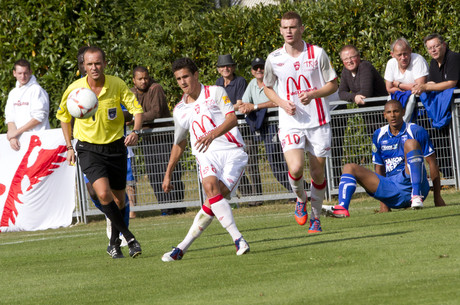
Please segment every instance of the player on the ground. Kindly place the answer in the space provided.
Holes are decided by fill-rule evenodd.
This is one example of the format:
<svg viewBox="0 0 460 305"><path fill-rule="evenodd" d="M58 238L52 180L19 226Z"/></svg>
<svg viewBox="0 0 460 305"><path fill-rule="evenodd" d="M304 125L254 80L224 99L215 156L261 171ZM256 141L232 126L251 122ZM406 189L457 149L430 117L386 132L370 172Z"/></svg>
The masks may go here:
<svg viewBox="0 0 460 305"><path fill-rule="evenodd" d="M339 99L336 92L338 88L336 74L325 51L320 47L305 43L302 39L302 34L304 30L300 16L294 12L287 12L282 16L280 30L285 42L283 47L271 53L266 60L264 77L265 93L269 99L279 105L279 136L288 168L289 183L297 197L295 213L295 219L301 226L307 222L308 214L306 210L307 196L304 187L303 173L305 164L305 149L308 153L310 168L310 174L312 179L311 194L312 215L310 221L309 233L316 233L322 231L319 218L326 189L325 170L326 157L330 154L331 140L329 101ZM276 82L278 82L278 94L272 89Z"/></svg>
<svg viewBox="0 0 460 305"><path fill-rule="evenodd" d="M215 215L221 224L231 236L237 249L236 255L241 255L249 252L249 246L235 224L230 205L226 199L235 191L248 160L248 156L244 151L244 143L241 135L237 127L237 118L232 104L226 93L224 88L217 86L205 86L200 83L198 68L190 58L182 58L175 61L172 65L172 70L177 83L184 93L182 99L176 106L173 113L175 125L175 138L163 184L164 191L169 192L172 188L171 179L174 169L185 149L187 141L187 133L190 133L190 138L192 153L196 158L199 168L200 177L207 199L198 213L185 239L169 252L165 253L161 259L165 262L169 261L180 260L195 239L199 237L212 221Z"/></svg>
<svg viewBox="0 0 460 305"><path fill-rule="evenodd" d="M375 172L356 164L345 164L339 187L339 205L332 207L328 214L337 217L349 217L349 204L358 182L367 191L369 195L381 201L381 211L388 211L392 208L408 208L419 209L423 207L423 201L428 194L430 189L424 164L424 159L428 162L433 188L434 201L436 206L441 206L445 205L440 192L440 183L439 170L434 149L428 134L424 128L412 123L405 123L403 119L404 115L404 110L400 102L396 100L390 100L385 104L384 115L389 124L377 129L373 136L372 153Z"/></svg>

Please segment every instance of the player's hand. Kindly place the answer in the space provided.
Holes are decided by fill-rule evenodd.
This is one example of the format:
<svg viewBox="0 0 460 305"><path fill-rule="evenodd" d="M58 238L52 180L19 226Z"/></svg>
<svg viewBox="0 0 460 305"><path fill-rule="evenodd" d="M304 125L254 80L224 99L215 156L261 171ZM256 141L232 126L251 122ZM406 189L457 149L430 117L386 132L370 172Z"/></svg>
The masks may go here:
<svg viewBox="0 0 460 305"><path fill-rule="evenodd" d="M76 152L72 149L68 149L70 150L67 150L67 159L68 165L73 166L75 165L76 158L75 153Z"/></svg>
<svg viewBox="0 0 460 305"><path fill-rule="evenodd" d="M296 111L296 107L294 103L291 101L284 101L286 102L281 105L280 105L283 110L284 108L284 110L287 114L291 116L295 115Z"/></svg>
<svg viewBox="0 0 460 305"><path fill-rule="evenodd" d="M212 132L211 132L197 140L196 144L195 142L195 147L200 153L203 152L203 153L206 152L209 147L214 139L215 138Z"/></svg>
<svg viewBox="0 0 460 305"><path fill-rule="evenodd" d="M300 102L304 105L308 105L310 103L313 98L313 96L312 91L306 92L305 90L303 93L302 91L299 95Z"/></svg>
<svg viewBox="0 0 460 305"><path fill-rule="evenodd" d="M9 141L11 148L16 151L19 151L20 147L20 143L18 139L16 138L11 138Z"/></svg>
<svg viewBox="0 0 460 305"><path fill-rule="evenodd" d="M165 176L163 181L162 188L165 193L168 193L174 188L172 184L171 183L170 178L167 176Z"/></svg>
<svg viewBox="0 0 460 305"><path fill-rule="evenodd" d="M124 142L125 146L135 146L137 144L139 137L136 133L133 132L131 133L125 137L125 141Z"/></svg>

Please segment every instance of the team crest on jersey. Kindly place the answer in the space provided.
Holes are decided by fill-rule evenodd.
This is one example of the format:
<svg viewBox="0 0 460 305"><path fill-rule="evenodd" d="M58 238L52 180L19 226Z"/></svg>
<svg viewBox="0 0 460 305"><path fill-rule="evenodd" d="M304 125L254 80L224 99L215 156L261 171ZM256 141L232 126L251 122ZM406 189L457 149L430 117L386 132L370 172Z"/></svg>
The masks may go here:
<svg viewBox="0 0 460 305"><path fill-rule="evenodd" d="M377 152L377 148L373 142L372 147L372 152L375 153Z"/></svg>
<svg viewBox="0 0 460 305"><path fill-rule="evenodd" d="M224 104L228 104L231 103L231 102L228 96L223 96L223 98L222 98L224 102Z"/></svg>
<svg viewBox="0 0 460 305"><path fill-rule="evenodd" d="M300 67L300 63L298 61L294 63L294 67L296 71L298 71Z"/></svg>
<svg viewBox="0 0 460 305"><path fill-rule="evenodd" d="M194 109L197 114L201 113L200 112L200 107L197 103L197 105L195 105Z"/></svg>
<svg viewBox="0 0 460 305"><path fill-rule="evenodd" d="M405 143L407 141L408 137L407 135L402 135L401 138L402 142Z"/></svg>
<svg viewBox="0 0 460 305"><path fill-rule="evenodd" d="M108 119L110 120L114 120L117 116L117 108L109 108L108 111Z"/></svg>

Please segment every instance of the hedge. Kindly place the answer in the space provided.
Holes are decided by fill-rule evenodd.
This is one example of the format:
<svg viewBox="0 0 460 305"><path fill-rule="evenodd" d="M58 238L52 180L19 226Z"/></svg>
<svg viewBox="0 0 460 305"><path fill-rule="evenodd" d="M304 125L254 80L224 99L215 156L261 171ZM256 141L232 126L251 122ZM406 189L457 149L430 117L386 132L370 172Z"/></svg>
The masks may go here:
<svg viewBox="0 0 460 305"><path fill-rule="evenodd" d="M49 94L51 99L50 120L52 127L58 127L55 115L62 93L69 84L78 77L76 62L76 54L79 47L85 44L98 45L106 51L109 63L107 73L119 76L131 85L131 71L137 64L148 67L153 77L163 85L172 108L181 96L170 71L170 65L177 57L188 56L194 59L200 68L202 83L213 84L218 76L215 64L219 54L231 53L238 64L237 73L250 80L250 62L256 56L266 56L283 43L279 30L279 20L284 11L295 10L302 16L306 28L304 39L325 48L339 74L343 68L337 52L345 44L353 43L362 51L363 57L372 62L383 75L386 62L390 59L389 44L402 35L410 41L413 51L430 59L423 45L423 37L432 32L442 33L454 51L460 51L460 0L412 0L406 1L388 0L335 0L284 2L277 6L258 6L251 8L235 7L214 9L214 0L72 0L43 0L27 1L1 0L0 8L0 132L6 132L3 112L9 91L14 87L15 81L11 73L13 62L23 57L31 61L34 73L41 84Z"/></svg>

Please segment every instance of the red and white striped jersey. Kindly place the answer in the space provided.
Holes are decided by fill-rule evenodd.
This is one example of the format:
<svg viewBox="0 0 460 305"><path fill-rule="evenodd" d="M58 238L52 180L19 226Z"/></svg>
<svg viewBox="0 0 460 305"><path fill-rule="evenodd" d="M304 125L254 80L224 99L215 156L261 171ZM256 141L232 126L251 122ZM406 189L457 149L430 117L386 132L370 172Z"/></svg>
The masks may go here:
<svg viewBox="0 0 460 305"><path fill-rule="evenodd" d="M332 81L338 77L330 62L329 58L326 53L322 48L304 42L304 51L296 58L292 57L286 51L285 46L271 53L266 60L264 78L264 84L272 88L278 81L278 95L285 100L294 102L296 106L296 113L292 116L288 115L284 110L280 109L279 114L279 124L280 128L292 127L295 128L314 128L325 124L330 121L330 116L329 101L339 100L337 92L325 98L320 98L313 100L307 105L303 105L300 101L298 95L302 92L320 89L328 82Z"/></svg>
<svg viewBox="0 0 460 305"><path fill-rule="evenodd" d="M224 88L219 86L207 86L201 85L201 92L197 100L192 103L186 103L188 96L184 94L181 101L177 104L173 112L175 127L175 138L174 143L178 144L187 137L187 130L190 134L192 153L195 156L200 154L195 148L196 141L222 124L225 120L227 114L235 111L233 106ZM244 142L238 128L235 126L225 134L213 140L213 141L206 152L215 151L226 150L234 148L244 148Z"/></svg>

